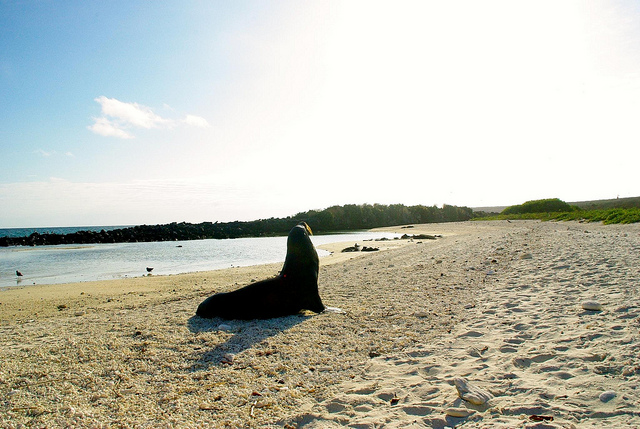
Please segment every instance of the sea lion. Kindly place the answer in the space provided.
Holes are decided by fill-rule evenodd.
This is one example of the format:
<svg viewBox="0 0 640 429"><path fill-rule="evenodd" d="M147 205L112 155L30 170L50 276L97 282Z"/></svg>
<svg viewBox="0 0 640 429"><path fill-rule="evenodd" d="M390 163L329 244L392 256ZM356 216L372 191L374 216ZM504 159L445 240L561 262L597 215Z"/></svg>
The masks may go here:
<svg viewBox="0 0 640 429"><path fill-rule="evenodd" d="M318 282L319 259L316 251L309 237L313 233L305 222L301 222L290 230L287 241L287 252L283 268L277 277L261 281L227 293L218 293L206 299L199 305L196 314L201 317L206 318L221 317L227 319L263 319L279 317L295 314L304 309L319 313L326 310L318 293Z"/></svg>

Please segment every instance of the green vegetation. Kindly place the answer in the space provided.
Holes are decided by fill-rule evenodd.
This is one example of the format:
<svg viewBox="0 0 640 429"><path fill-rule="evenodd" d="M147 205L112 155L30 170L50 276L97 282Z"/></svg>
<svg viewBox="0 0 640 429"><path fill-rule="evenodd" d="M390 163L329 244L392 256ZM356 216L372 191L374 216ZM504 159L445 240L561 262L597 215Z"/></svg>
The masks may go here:
<svg viewBox="0 0 640 429"><path fill-rule="evenodd" d="M472 208L445 205L441 208L434 206L429 207L420 205L414 206L405 206L401 204L386 205L376 204L372 205L368 204L358 205L351 204L343 206L335 206L319 211L313 210L296 214L293 218L306 221L314 230L321 233L350 230L367 229L385 226L402 225L414 223L428 223L462 221L469 220L474 217ZM289 226L292 221L288 221Z"/></svg>
<svg viewBox="0 0 640 429"><path fill-rule="evenodd" d="M578 209L557 198L547 199L529 201L522 204L508 207L503 210L501 214L506 215L515 214L538 213L568 212L570 212Z"/></svg>
<svg viewBox="0 0 640 429"><path fill-rule="evenodd" d="M599 200L576 202L570 204L577 206L581 209L586 210L601 210L605 209L628 208L640 208L640 197L629 197L625 198L622 198Z"/></svg>
<svg viewBox="0 0 640 429"><path fill-rule="evenodd" d="M623 199L620 203L621 207L615 207L614 202L618 200L608 200L579 203L575 205L570 205L561 200L556 198L549 199L529 201L521 205L511 206L503 210L500 215L475 218L479 220L511 220L532 219L544 221L565 221L572 220L576 221L599 222L606 224L627 224L640 222L640 199L634 198ZM584 209L578 206L593 207L592 209Z"/></svg>
<svg viewBox="0 0 640 429"><path fill-rule="evenodd" d="M553 220L573 220L595 222L602 222L605 224L627 224L640 222L640 208L610 208L612 209L592 210L579 210L574 212L560 213L553 216Z"/></svg>

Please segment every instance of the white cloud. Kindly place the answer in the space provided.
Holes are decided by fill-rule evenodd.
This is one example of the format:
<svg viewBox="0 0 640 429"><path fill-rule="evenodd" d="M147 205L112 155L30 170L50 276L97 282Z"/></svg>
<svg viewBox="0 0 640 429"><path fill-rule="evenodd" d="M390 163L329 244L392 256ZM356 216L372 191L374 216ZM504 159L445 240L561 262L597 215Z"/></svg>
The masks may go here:
<svg viewBox="0 0 640 429"><path fill-rule="evenodd" d="M55 151L49 152L42 149L38 149L33 152L43 157L49 157L55 154L56 153Z"/></svg>
<svg viewBox="0 0 640 429"><path fill-rule="evenodd" d="M116 137L124 139L130 139L134 136L125 131L116 124L104 117L100 118L93 118L95 123L87 128L96 134L108 137Z"/></svg>
<svg viewBox="0 0 640 429"><path fill-rule="evenodd" d="M157 128L172 121L164 119L156 114L148 107L134 103L128 103L102 96L95 99L102 107L102 115L114 118L122 124L148 129L153 128Z"/></svg>
<svg viewBox="0 0 640 429"><path fill-rule="evenodd" d="M109 98L102 96L93 99L101 105L101 117L94 117L94 124L87 128L95 133L103 136L129 139L134 137L128 130L133 128L150 129L169 129L173 128L177 125L184 125L205 128L210 126L206 120L200 116L188 115L181 121L168 118L164 118L158 115L149 107L133 102L123 102L114 98ZM170 107L164 104L165 109Z"/></svg>
<svg viewBox="0 0 640 429"><path fill-rule="evenodd" d="M194 126L202 128L206 128L210 127L209 123L203 118L198 116L190 115L186 115L185 119L182 122L187 125Z"/></svg>

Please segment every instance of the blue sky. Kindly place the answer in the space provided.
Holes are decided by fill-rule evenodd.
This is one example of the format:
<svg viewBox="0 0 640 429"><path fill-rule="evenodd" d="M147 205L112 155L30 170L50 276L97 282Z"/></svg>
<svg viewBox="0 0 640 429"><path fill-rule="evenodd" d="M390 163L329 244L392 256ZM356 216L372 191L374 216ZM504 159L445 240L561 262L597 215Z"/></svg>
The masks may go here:
<svg viewBox="0 0 640 429"><path fill-rule="evenodd" d="M547 2L475 1L431 2L321 1L182 1L178 2L0 1L0 227L91 225L244 220L286 216L302 211L352 203L454 204L472 206L517 204L531 199L557 197L570 201L640 195L636 164L640 156L638 117L640 110L640 5L634 1Z"/></svg>

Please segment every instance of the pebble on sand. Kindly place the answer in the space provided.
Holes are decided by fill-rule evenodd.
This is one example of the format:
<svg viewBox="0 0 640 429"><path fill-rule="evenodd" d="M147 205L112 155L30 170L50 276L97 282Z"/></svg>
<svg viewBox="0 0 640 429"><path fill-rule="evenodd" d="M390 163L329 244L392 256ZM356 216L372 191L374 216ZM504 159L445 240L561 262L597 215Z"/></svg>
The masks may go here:
<svg viewBox="0 0 640 429"><path fill-rule="evenodd" d="M445 414L449 416L454 417L462 418L467 417L473 414L475 411L470 409L464 408L454 407L450 407L446 409L445 410Z"/></svg>
<svg viewBox="0 0 640 429"><path fill-rule="evenodd" d="M584 310L597 311L601 311L602 309L602 304L597 301L591 300L587 300L589 301L583 301L582 303L582 307Z"/></svg>
<svg viewBox="0 0 640 429"><path fill-rule="evenodd" d="M608 390L603 392L599 395L599 398L601 402L607 402L614 398L616 395L615 391Z"/></svg>

